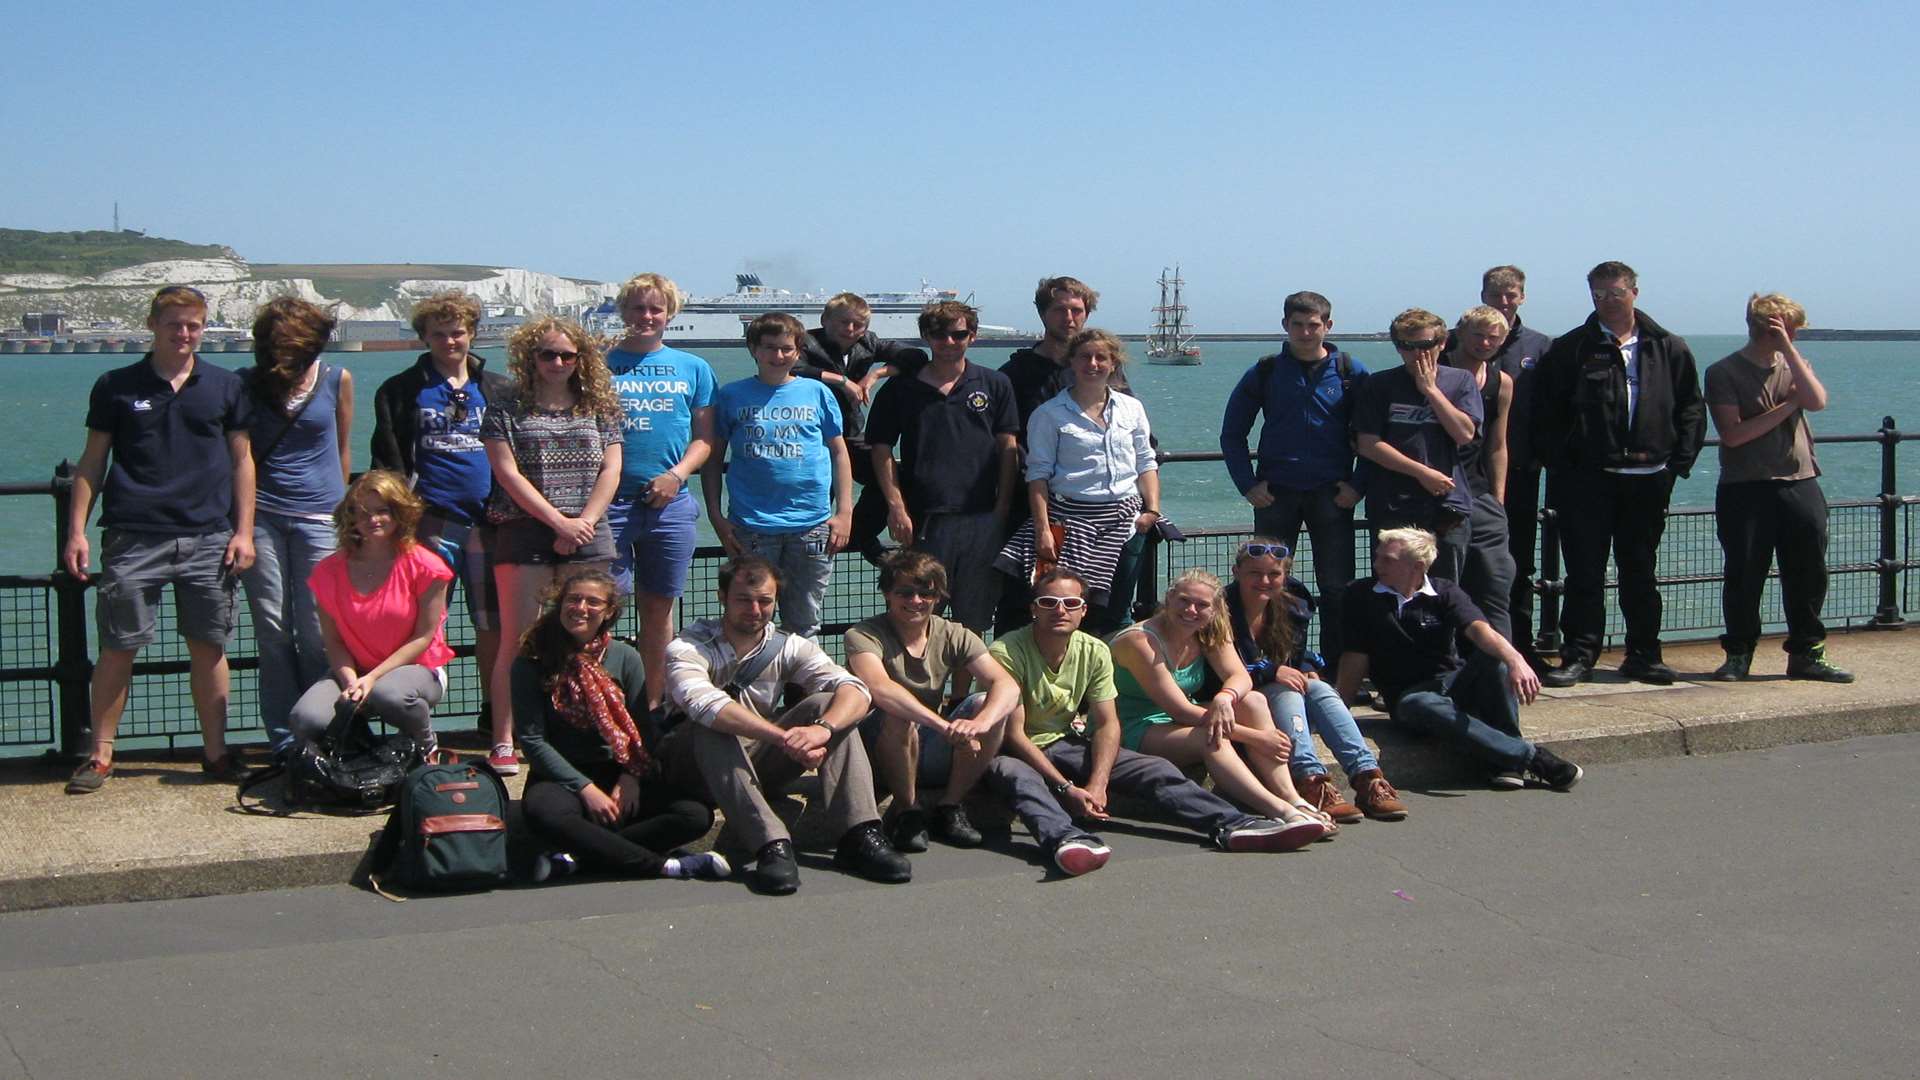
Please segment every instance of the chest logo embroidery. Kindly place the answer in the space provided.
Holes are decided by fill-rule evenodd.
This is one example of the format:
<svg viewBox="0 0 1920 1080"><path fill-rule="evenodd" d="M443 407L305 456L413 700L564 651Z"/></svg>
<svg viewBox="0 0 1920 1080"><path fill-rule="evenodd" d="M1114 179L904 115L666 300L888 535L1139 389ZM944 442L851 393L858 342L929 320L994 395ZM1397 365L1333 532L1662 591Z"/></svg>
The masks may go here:
<svg viewBox="0 0 1920 1080"><path fill-rule="evenodd" d="M135 412L142 412L151 411L153 407L151 399L135 399L132 403L132 410Z"/></svg>
<svg viewBox="0 0 1920 1080"><path fill-rule="evenodd" d="M984 413L990 405L990 396L983 390L974 390L967 395L965 401L967 406L976 413Z"/></svg>

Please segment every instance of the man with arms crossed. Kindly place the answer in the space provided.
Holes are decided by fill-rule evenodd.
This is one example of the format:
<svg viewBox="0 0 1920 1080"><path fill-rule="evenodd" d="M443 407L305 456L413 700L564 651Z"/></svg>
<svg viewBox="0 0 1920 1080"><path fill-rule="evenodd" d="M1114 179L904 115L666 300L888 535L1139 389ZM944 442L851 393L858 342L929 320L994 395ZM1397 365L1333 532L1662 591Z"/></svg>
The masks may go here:
<svg viewBox="0 0 1920 1080"><path fill-rule="evenodd" d="M1223 851L1287 851L1318 839L1325 832L1316 819L1293 825L1247 814L1188 779L1168 759L1122 749L1111 654L1104 642L1077 629L1087 613L1085 580L1070 570L1056 570L1035 582L1031 625L997 638L988 652L1019 682L1021 706L1007 724L1002 753L988 769L988 782L1006 799L1057 868L1072 877L1103 867L1112 853L1099 837L1076 826L1075 819L1106 820L1110 791L1149 800L1168 817L1207 836Z"/></svg>
<svg viewBox="0 0 1920 1080"><path fill-rule="evenodd" d="M758 891L783 896L799 888L799 875L790 833L767 799L809 769L818 769L822 788L820 805L839 840L835 866L876 882L901 883L911 879L911 864L882 837L869 760L861 740L852 732L871 707L871 696L859 680L834 663L811 638L775 633L771 622L780 581L776 567L757 556L733 559L718 572L722 617L691 622L667 647L667 690L673 711L684 717L663 741L662 758L677 783L690 790L708 792L727 820L726 831L758 860L748 880ZM791 686L807 696L782 712L782 700Z"/></svg>
<svg viewBox="0 0 1920 1080"><path fill-rule="evenodd" d="M151 302L147 325L154 334L153 348L140 362L102 374L92 389L86 421L88 436L74 479L61 567L81 582L89 577L90 548L85 528L97 492L102 500L102 574L97 586L97 616L100 651L91 679L92 752L65 786L69 795L97 792L111 774L117 727L125 706L136 655L153 638L162 587L173 584L180 631L189 651L191 694L203 735L202 771L216 780L239 780L247 770L225 744L229 682L226 648L235 624L235 583L253 560L254 468L250 447L248 398L237 373L196 358L209 311L203 294L187 286L161 288Z"/></svg>
<svg viewBox="0 0 1920 1080"><path fill-rule="evenodd" d="M1303 522L1311 539L1316 591L1322 613L1320 650L1331 664L1338 664L1341 592L1354 575L1354 508L1361 496L1352 484L1354 453L1350 424L1355 401L1368 373L1363 365L1325 341L1333 326L1330 301L1319 293L1300 291L1286 297L1282 310L1288 340L1280 353L1260 359L1240 379L1227 401L1219 443L1234 484L1254 509L1254 534L1277 539L1295 551ZM1257 472L1249 452L1248 440L1255 418L1262 418Z"/></svg>
<svg viewBox="0 0 1920 1080"><path fill-rule="evenodd" d="M1566 574L1561 667L1543 676L1545 685L1564 688L1589 679L1601 649L1605 625L1604 584L1609 547L1618 568L1620 606L1626 625L1624 677L1656 685L1670 685L1677 676L1663 661L1660 637L1662 602L1656 583L1656 557L1674 482L1689 473L1704 441L1706 418L1693 356L1686 342L1636 310L1638 276L1624 263L1609 261L1592 268L1587 277L1595 312L1585 323L1556 339L1541 366L1535 400L1534 447L1549 476L1548 502L1556 511Z"/></svg>

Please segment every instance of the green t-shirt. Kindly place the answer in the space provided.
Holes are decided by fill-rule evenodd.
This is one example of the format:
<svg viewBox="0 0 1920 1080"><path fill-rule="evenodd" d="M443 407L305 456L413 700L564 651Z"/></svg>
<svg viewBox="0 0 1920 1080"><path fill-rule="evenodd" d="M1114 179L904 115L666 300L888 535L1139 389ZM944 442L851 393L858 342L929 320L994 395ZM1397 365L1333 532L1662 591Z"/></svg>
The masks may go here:
<svg viewBox="0 0 1920 1080"><path fill-rule="evenodd" d="M1072 721L1087 705L1112 700L1117 696L1111 655L1105 642L1083 632L1074 632L1059 668L1051 669L1035 644L1030 626L997 638L988 652L1020 682L1025 718L1024 731L1035 746L1044 747L1068 735Z"/></svg>
<svg viewBox="0 0 1920 1080"><path fill-rule="evenodd" d="M988 651L978 635L963 625L935 616L929 618L927 642L923 657L916 658L909 654L888 617L883 613L871 617L848 629L845 635L846 652L849 657L858 653L877 654L890 679L911 691L924 707L939 713L944 702L950 672L964 668Z"/></svg>

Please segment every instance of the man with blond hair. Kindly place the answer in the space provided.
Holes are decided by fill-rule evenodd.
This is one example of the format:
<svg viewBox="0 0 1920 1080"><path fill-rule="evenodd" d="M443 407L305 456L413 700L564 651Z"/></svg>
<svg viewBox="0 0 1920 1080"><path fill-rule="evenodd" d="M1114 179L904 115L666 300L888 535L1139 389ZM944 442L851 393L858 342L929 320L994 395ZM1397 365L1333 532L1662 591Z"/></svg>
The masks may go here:
<svg viewBox="0 0 1920 1080"><path fill-rule="evenodd" d="M1741 349L1710 366L1705 373L1705 399L1720 440L1720 473L1716 496L1716 530L1725 554L1723 597L1725 661L1713 676L1722 682L1747 679L1761 629L1760 605L1770 566L1777 554L1782 605L1788 629L1784 645L1788 678L1840 683L1853 682L1853 676L1826 661L1821 613L1827 588L1827 508L1806 414L1826 408L1828 392L1794 342L1806 322L1805 308L1782 294L1753 294L1746 311L1748 341Z"/></svg>
<svg viewBox="0 0 1920 1080"><path fill-rule="evenodd" d="M1460 449L1461 464L1472 502L1468 525L1468 542L1460 583L1497 632L1527 651L1515 638L1509 616L1515 564L1509 550L1509 524L1503 504L1504 486L1509 476L1509 440L1513 407L1513 379L1498 366L1500 353L1508 336L1508 322L1497 309L1484 304L1466 311L1450 336L1450 343L1440 362L1472 376L1479 391L1483 420L1473 441Z"/></svg>
<svg viewBox="0 0 1920 1080"><path fill-rule="evenodd" d="M1384 698L1386 709L1394 718L1455 742L1490 767L1490 785L1503 791L1523 788L1529 774L1555 790L1569 789L1584 775L1580 768L1520 736L1519 707L1534 702L1541 682L1511 644L1492 629L1481 612L1455 583L1428 574L1438 552L1435 538L1423 529L1397 528L1380 532L1374 554L1374 575L1349 584L1343 611L1347 626L1336 685L1344 701L1356 701L1362 679L1370 677ZM1462 639L1475 648L1463 659L1457 646Z"/></svg>
<svg viewBox="0 0 1920 1080"><path fill-rule="evenodd" d="M1604 588L1609 551L1618 567L1619 601L1626 628L1622 677L1657 685L1670 685L1678 676L1663 660L1660 636L1662 601L1657 585L1656 557L1675 480L1689 474L1704 441L1705 415L1693 356L1686 342L1637 310L1637 274L1623 262L1597 264L1586 276L1595 311L1584 324L1557 338L1542 364L1534 405L1533 446L1549 475L1548 503L1555 509L1566 572L1560 667L1542 677L1547 686L1566 687L1590 679L1600 652L1605 626Z"/></svg>

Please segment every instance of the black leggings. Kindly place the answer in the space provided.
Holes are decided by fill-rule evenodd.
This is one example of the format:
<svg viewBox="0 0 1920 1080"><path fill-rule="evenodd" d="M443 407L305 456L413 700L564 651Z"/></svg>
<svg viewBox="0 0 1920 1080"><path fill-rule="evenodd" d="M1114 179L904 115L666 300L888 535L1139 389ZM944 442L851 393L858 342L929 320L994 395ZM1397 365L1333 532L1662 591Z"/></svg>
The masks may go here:
<svg viewBox="0 0 1920 1080"><path fill-rule="evenodd" d="M641 782L637 814L622 825L610 828L588 817L579 794L552 780L529 783L523 795L523 809L529 825L544 841L573 855L586 870L630 877L658 877L662 871L665 853L705 836L713 821L712 809L656 778ZM592 777L595 785L610 794L618 776L617 768Z"/></svg>

